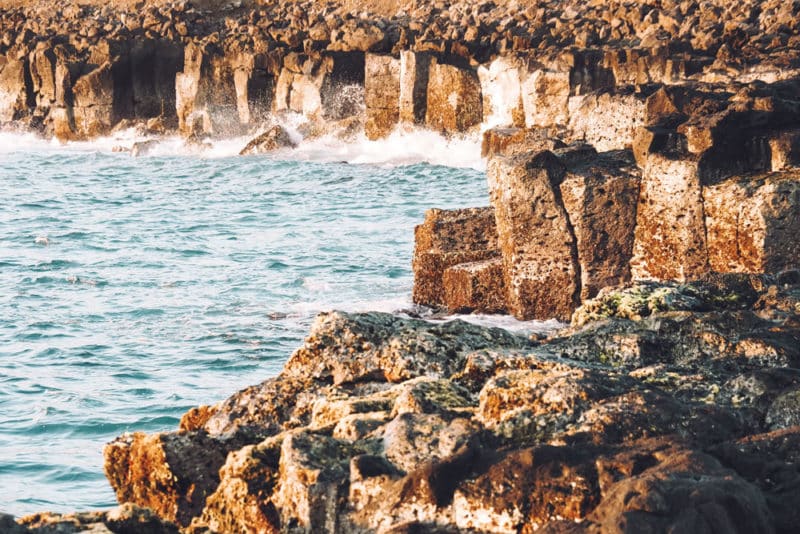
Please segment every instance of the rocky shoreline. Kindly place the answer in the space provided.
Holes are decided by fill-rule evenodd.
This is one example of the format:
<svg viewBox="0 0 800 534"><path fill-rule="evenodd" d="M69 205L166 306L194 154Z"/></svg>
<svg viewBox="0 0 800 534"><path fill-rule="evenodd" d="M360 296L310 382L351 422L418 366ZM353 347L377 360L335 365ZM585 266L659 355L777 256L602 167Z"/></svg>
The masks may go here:
<svg viewBox="0 0 800 534"><path fill-rule="evenodd" d="M0 517L2 532L552 532L792 532L800 522L800 77L797 4L782 2L545 2L532 5L486 1L475 3L395 3L359 5L311 2L174 4L23 6L0 11L0 122L66 140L86 139L133 126L159 133L177 131L193 144L212 136L258 134L245 153L291 148L296 142L278 123L287 112L304 117L303 135L380 138L407 124L451 134L483 131L490 207L430 211L416 231L414 302L452 312L508 313L520 319L561 319L572 326L549 336L522 336L456 321L427 321L394 314L323 313L280 374L218 403L188 411L175 432L124 434L105 448L105 472L122 506L110 512Z"/></svg>

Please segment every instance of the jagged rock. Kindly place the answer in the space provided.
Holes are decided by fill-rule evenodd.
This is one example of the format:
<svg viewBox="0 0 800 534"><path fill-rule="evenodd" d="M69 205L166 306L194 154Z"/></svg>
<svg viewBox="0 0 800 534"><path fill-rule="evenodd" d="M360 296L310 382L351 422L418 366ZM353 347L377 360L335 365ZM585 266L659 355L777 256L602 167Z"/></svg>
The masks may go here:
<svg viewBox="0 0 800 534"><path fill-rule="evenodd" d="M400 81L401 61L390 56L381 56L367 53L365 60L365 94L366 116L365 133L368 139L373 140L387 136L395 127L399 121L400 109L400 94L401 88Z"/></svg>
<svg viewBox="0 0 800 534"><path fill-rule="evenodd" d="M124 435L107 445L104 450L106 475L115 491L119 502L129 502L151 509L160 517L184 526L188 525L193 517L199 514L205 505L205 499L216 487L219 481L218 469L222 466L229 451L236 448L236 442L223 442L210 438L204 432L189 432L184 434L158 434L149 436L139 433Z"/></svg>
<svg viewBox="0 0 800 534"><path fill-rule="evenodd" d="M0 513L0 531L9 534L30 534L31 531L26 527L17 523L12 515Z"/></svg>
<svg viewBox="0 0 800 534"><path fill-rule="evenodd" d="M109 133L117 119L114 108L115 90L111 62L106 62L90 72L82 76L76 80L72 89L74 100L74 106L72 112L75 128L75 135L81 138L90 138Z"/></svg>
<svg viewBox="0 0 800 534"><path fill-rule="evenodd" d="M555 318L568 319L577 305L580 293L579 268L575 246L575 238L557 186L564 178L565 165L550 151L536 154L511 157L495 157L489 162L488 175L490 198L495 210L500 247L503 257L508 310L519 319L546 319Z"/></svg>
<svg viewBox="0 0 800 534"><path fill-rule="evenodd" d="M158 140L148 140L134 143L130 150L131 156L136 157L145 156L151 154L156 147L158 146L159 142Z"/></svg>
<svg viewBox="0 0 800 534"><path fill-rule="evenodd" d="M451 313L503 313L505 309L505 300L507 292L505 284L502 259L497 257L482 261L462 263L446 268L442 276L442 282L444 293L444 305Z"/></svg>
<svg viewBox="0 0 800 534"><path fill-rule="evenodd" d="M429 376L448 377L460 369L468 352L491 346L518 347L525 345L524 340L499 329L485 329L460 321L452 321L441 324L432 324L417 320L404 320L389 314L377 313L352 315L339 312L333 312L319 315L305 344L293 354L285 366L287 376L310 377L320 380L331 380L335 385L362 382L367 380L397 382L424 375Z"/></svg>
<svg viewBox="0 0 800 534"><path fill-rule="evenodd" d="M480 124L483 117L480 81L475 71L454 66L435 62L430 65L427 92L426 124L433 129L445 132L463 132Z"/></svg>
<svg viewBox="0 0 800 534"><path fill-rule="evenodd" d="M443 278L444 273L447 268L463 263L490 259L499 255L494 210L490 208L470 208L472 209L448 210L432 209L427 211L425 222L415 228L415 248L412 264L414 275L413 299L415 303L437 306L446 305Z"/></svg>
<svg viewBox="0 0 800 534"><path fill-rule="evenodd" d="M800 266L800 243L796 229L800 226L800 179L794 171L785 173L731 178L720 183L703 188L703 201L710 269L720 272L775 273Z"/></svg>
<svg viewBox="0 0 800 534"><path fill-rule="evenodd" d="M522 98L525 115L525 125L529 128L568 124L569 118L569 112L568 105L571 92L570 83L570 70L568 66L556 63L543 69L533 64L529 71L522 74Z"/></svg>
<svg viewBox="0 0 800 534"><path fill-rule="evenodd" d="M296 148L297 146L290 134L285 128L279 125L275 125L262 134L253 139L240 151L240 155L248 155L266 153L282 148Z"/></svg>

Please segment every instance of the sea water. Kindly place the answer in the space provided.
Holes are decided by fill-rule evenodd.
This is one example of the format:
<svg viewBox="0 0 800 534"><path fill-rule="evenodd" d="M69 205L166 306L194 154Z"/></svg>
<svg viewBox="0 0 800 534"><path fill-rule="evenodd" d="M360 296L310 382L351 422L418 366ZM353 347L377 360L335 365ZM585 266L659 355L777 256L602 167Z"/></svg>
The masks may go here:
<svg viewBox="0 0 800 534"><path fill-rule="evenodd" d="M178 139L163 140L147 158L111 151L131 138L108 138L93 143L64 145L21 134L0 134L0 511L14 514L106 508L116 504L102 469L103 445L125 431L155 432L175 429L182 414L195 405L213 403L278 373L289 355L301 343L318 311L395 311L411 305L413 230L428 209L487 205L489 199L476 139L445 140L429 132L408 132L378 143L322 141L304 144L300 149L262 156L235 156L246 140L223 140L201 150L186 149Z"/></svg>

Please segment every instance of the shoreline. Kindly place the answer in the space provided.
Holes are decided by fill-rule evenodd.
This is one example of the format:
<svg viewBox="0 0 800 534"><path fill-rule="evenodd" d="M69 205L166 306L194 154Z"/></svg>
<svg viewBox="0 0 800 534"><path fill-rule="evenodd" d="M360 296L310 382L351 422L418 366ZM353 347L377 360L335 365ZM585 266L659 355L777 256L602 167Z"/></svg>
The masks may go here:
<svg viewBox="0 0 800 534"><path fill-rule="evenodd" d="M351 3L320 4L312 2L133 4L121 9L69 3L51 14L48 3L0 11L0 119L63 141L96 139L124 126L156 135L176 132L190 145L259 131L242 153L302 151L318 140L393 142L398 128L427 143L421 128L447 136L480 135L489 193L489 207L429 210L415 231L413 302L454 313L504 313L521 320L558 320L571 326L551 334L526 336L457 321L438 324L382 313L322 312L280 374L214 405L191 409L174 432L124 434L105 447L105 473L123 507L110 513L31 516L5 525L23 534L57 528L122 532L147 526L154 532L303 532L413 533L684 531L789 532L800 523L800 416L800 21L796 7L773 1L731 5L721 2L590 3L555 1L529 6L511 2L394 2L378 17ZM132 153L157 151L158 142L133 144Z"/></svg>

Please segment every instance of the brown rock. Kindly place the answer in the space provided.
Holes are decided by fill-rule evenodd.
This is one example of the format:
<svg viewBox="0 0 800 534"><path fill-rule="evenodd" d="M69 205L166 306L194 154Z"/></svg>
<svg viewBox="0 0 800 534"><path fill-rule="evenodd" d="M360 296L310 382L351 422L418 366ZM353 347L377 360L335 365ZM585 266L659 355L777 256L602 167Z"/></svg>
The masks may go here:
<svg viewBox="0 0 800 534"><path fill-rule="evenodd" d="M508 156L526 153L536 153L546 150L553 150L566 147L564 143L559 140L549 136L540 129L514 128L489 128L483 134L481 152L482 157L490 158L496 155Z"/></svg>
<svg viewBox="0 0 800 534"><path fill-rule="evenodd" d="M430 67L427 94L426 122L429 127L444 132L464 132L481 123L483 118L481 88L477 74L472 69L464 69L451 65L433 63Z"/></svg>
<svg viewBox="0 0 800 534"><path fill-rule="evenodd" d="M0 72L0 122L7 122L20 119L27 112L29 100L28 90L25 81L25 61L11 58L7 58L4 64L0 64L1 71Z"/></svg>
<svg viewBox="0 0 800 534"><path fill-rule="evenodd" d="M575 238L558 187L564 176L565 166L552 152L542 152L535 155L525 155L510 157L496 157L489 161L488 174L490 198L495 210L500 247L504 264L508 310L519 319L549 319L555 317L566 321L579 302L580 284Z"/></svg>
<svg viewBox="0 0 800 534"><path fill-rule="evenodd" d="M240 155L247 155L267 153L282 148L296 148L296 144L287 130L283 127L279 125L275 125L262 134L253 139L240 151Z"/></svg>
<svg viewBox="0 0 800 534"><path fill-rule="evenodd" d="M569 167L560 188L561 196L574 231L581 278L581 300L593 297L603 287L619 285L630 280L630 261L633 249L633 241L640 182L640 173L631 160L614 155L606 154Z"/></svg>
<svg viewBox="0 0 800 534"><path fill-rule="evenodd" d="M365 61L365 93L366 115L365 134L369 139L374 140L387 136L395 128L399 119L400 93L401 89L400 80L401 61L389 56L383 56L372 54L366 54Z"/></svg>
<svg viewBox="0 0 800 534"><path fill-rule="evenodd" d="M183 434L164 434L146 435L139 433L124 435L107 445L104 450L106 475L115 491L119 502L129 502L152 509L159 517L187 526L195 515L199 515L205 505L205 499L216 487L219 481L218 469L222 466L229 449L234 448L234 443L223 443L212 439L202 432L191 432Z"/></svg>
<svg viewBox="0 0 800 534"><path fill-rule="evenodd" d="M631 273L634 279L674 279L683 280L701 275L709 270L702 196L698 161L694 158L676 158L652 152L648 156L643 172L637 216Z"/></svg>
<svg viewBox="0 0 800 534"><path fill-rule="evenodd" d="M570 115L568 124L573 139L584 141L602 152L614 150L630 149L633 145L636 131L644 123L645 109L645 104L641 95L622 91L617 92L606 92L579 97L570 100Z"/></svg>
<svg viewBox="0 0 800 534"><path fill-rule="evenodd" d="M400 56L400 81L399 104L399 120L404 123L415 124L424 124L427 108L427 93L430 67L433 61L431 55L410 51L401 51Z"/></svg>
<svg viewBox="0 0 800 534"><path fill-rule="evenodd" d="M458 264L444 270L442 281L444 292L444 302L447 309L452 313L503 313L505 309L506 288L504 280L503 263L501 257L496 257L487 260Z"/></svg>
<svg viewBox="0 0 800 534"><path fill-rule="evenodd" d="M568 67L555 64L548 68L541 68L537 66L532 66L532 70L522 75L522 98L525 115L525 125L530 128L535 127L547 127L555 125L566 125L569 120L569 114L568 103L571 92L570 85L570 71Z"/></svg>
<svg viewBox="0 0 800 534"><path fill-rule="evenodd" d="M795 172L788 172L728 179L720 183L703 188L703 196L710 268L715 271L724 272L775 273L800 266L800 238L796 229L800 227L800 176Z"/></svg>
<svg viewBox="0 0 800 534"><path fill-rule="evenodd" d="M414 272L414 284L412 297L415 303L436 306L445 306L443 277L445 270L449 267L462 263L487 259L498 256L498 248L494 212L493 208L468 208L470 209L450 210L431 209L426 212L425 222L415 228L415 249L412 264Z"/></svg>

